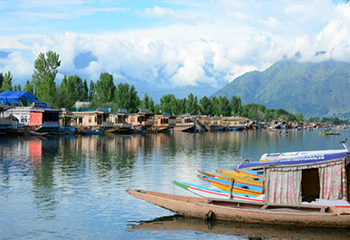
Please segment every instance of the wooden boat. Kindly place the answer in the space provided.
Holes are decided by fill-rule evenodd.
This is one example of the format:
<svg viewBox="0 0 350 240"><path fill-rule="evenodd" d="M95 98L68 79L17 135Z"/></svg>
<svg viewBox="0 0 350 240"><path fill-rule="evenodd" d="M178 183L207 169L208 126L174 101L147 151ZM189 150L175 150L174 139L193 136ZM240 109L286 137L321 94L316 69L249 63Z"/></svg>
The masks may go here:
<svg viewBox="0 0 350 240"><path fill-rule="evenodd" d="M33 131L29 131L30 134L34 136L45 136L49 134L48 132L41 132Z"/></svg>
<svg viewBox="0 0 350 240"><path fill-rule="evenodd" d="M234 182L240 183L247 184L255 186L263 187L263 180L262 182L260 178L254 178L256 179L241 176L240 174L234 171L222 170L216 170L219 174L223 174L222 175L227 177L232 178L236 181Z"/></svg>
<svg viewBox="0 0 350 240"><path fill-rule="evenodd" d="M125 191L136 197L186 217L190 217L240 222L280 225L301 226L308 227L312 226L316 227L337 228L350 228L350 207L332 206L308 205L284 204L269 204L258 202L250 202L246 201L202 198L184 196L136 189L131 191L130 189Z"/></svg>
<svg viewBox="0 0 350 240"><path fill-rule="evenodd" d="M255 178L253 179L257 178L261 178L261 180L264 180L263 171L256 171L250 170L244 169L246 170L239 169L241 170L234 168L232 168L230 169L240 174L241 176L246 177Z"/></svg>
<svg viewBox="0 0 350 240"><path fill-rule="evenodd" d="M231 179L224 176L211 173L204 171L202 171L198 170L199 173L203 175L216 178L225 180L229 180Z"/></svg>
<svg viewBox="0 0 350 240"><path fill-rule="evenodd" d="M257 196L263 193L263 187L253 186L248 184L244 184L238 183L235 182L233 186L232 191L234 193L239 193L252 195ZM203 175L197 175L197 177L209 183L214 186L225 191L229 191L230 187L230 180L217 179L215 178Z"/></svg>
<svg viewBox="0 0 350 240"><path fill-rule="evenodd" d="M319 134L326 135L340 135L340 133L334 132L319 132Z"/></svg>
<svg viewBox="0 0 350 240"><path fill-rule="evenodd" d="M168 127L166 128L161 128L157 131L160 133L170 133L171 131L172 130Z"/></svg>
<svg viewBox="0 0 350 240"><path fill-rule="evenodd" d="M264 180L265 197L264 202L250 201L243 201L236 198L231 199L231 193L227 193L228 199L187 197L178 195L140 190L126 190L129 194L184 216L201 218L253 223L310 227L341 228L350 228L350 204L348 200L350 195L349 189L350 163L350 148L346 145L346 139L341 142L347 151L335 150L322 151L318 154L308 154L293 156L281 160L257 162L243 162L236 169L264 170L265 182ZM206 194L205 189L197 187L197 193Z"/></svg>
<svg viewBox="0 0 350 240"><path fill-rule="evenodd" d="M101 131L97 130L91 131L83 131L82 129L81 134L86 135L97 135L101 134Z"/></svg>
<svg viewBox="0 0 350 240"><path fill-rule="evenodd" d="M211 189L206 187L188 183L184 182L173 181L172 183L177 186L189 191L194 194L205 198L206 197L212 198L227 199L229 198L229 192L227 191L222 190L218 189ZM264 195L262 194L258 196L252 195L233 192L231 194L231 198L236 199L243 201L265 202L264 201Z"/></svg>

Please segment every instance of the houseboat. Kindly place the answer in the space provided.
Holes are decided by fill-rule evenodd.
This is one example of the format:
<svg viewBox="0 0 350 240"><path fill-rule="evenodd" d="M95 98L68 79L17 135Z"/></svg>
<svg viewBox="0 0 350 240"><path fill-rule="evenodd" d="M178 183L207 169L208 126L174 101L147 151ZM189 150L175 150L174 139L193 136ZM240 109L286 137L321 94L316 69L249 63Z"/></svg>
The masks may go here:
<svg viewBox="0 0 350 240"><path fill-rule="evenodd" d="M127 109L123 109L119 108L118 110L119 111L115 113L111 112L108 117L108 126L106 125L105 129L105 133L113 133L124 134L131 133L133 130L133 125L127 122L128 114L128 113Z"/></svg>
<svg viewBox="0 0 350 240"><path fill-rule="evenodd" d="M51 132L49 133L59 132L60 125L59 124L59 115L62 111L60 110L51 109L49 103L41 103L35 102L34 104L33 102L33 106L34 107L29 110L30 113L29 126L37 132Z"/></svg>
<svg viewBox="0 0 350 240"><path fill-rule="evenodd" d="M155 128L157 132L166 133L170 132L175 126L176 124L176 118L175 116L171 116L170 113L165 113L162 115L155 115L154 118L154 128Z"/></svg>
<svg viewBox="0 0 350 240"><path fill-rule="evenodd" d="M240 131L244 130L246 121L247 119L243 117L222 117L223 125L226 125L230 130L235 131Z"/></svg>
<svg viewBox="0 0 350 240"><path fill-rule="evenodd" d="M5 117L4 112L13 107L3 104L3 101L0 101L0 132L3 133L8 129L10 128L12 123L12 119L8 117Z"/></svg>
<svg viewBox="0 0 350 240"><path fill-rule="evenodd" d="M127 121L127 123L132 124L134 130L138 132L141 132L146 131L152 128L155 122L154 119L154 113L149 113L149 110L147 109L140 109L138 113L136 113L128 114Z"/></svg>
<svg viewBox="0 0 350 240"><path fill-rule="evenodd" d="M174 131L191 132L203 132L205 127L200 124L200 121L197 116L186 115L176 116L176 123L174 127Z"/></svg>
<svg viewBox="0 0 350 240"><path fill-rule="evenodd" d="M205 128L209 131L225 131L230 129L228 128L225 120L221 117L206 117L201 121L205 126Z"/></svg>

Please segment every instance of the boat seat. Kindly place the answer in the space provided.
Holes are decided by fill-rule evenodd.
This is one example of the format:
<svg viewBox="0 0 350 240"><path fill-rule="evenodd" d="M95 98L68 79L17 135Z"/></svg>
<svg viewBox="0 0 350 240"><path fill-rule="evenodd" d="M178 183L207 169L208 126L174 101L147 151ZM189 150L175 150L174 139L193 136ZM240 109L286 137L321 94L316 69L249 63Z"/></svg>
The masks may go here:
<svg viewBox="0 0 350 240"><path fill-rule="evenodd" d="M328 208L328 206L324 206L306 205L302 205L284 204L266 204L260 208L263 210L282 210L280 209L286 210L283 208L287 208L291 210L292 211L300 211L308 209L319 209L321 213L325 213Z"/></svg>

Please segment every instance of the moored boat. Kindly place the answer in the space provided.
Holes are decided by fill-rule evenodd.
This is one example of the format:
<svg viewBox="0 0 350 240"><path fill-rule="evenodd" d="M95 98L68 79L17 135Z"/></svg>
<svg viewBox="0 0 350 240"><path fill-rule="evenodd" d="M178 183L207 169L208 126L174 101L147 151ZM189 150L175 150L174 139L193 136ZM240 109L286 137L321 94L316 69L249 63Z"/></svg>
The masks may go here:
<svg viewBox="0 0 350 240"><path fill-rule="evenodd" d="M48 132L41 132L33 131L29 131L30 134L34 136L45 136L49 134Z"/></svg>
<svg viewBox="0 0 350 240"><path fill-rule="evenodd" d="M312 154L284 154L290 158L258 162L243 162L236 169L264 170L264 186L265 192L263 202L251 201L242 201L236 198L226 191L228 199L210 198L204 194L208 194L206 189L199 186L191 186L197 195L203 194L205 198L189 197L171 194L154 192L143 190L126 190L129 194L184 216L191 217L241 222L310 227L341 228L350 228L350 205L349 201L350 193L350 152L345 140L341 142L346 150L334 150L320 151L316 154L311 150Z"/></svg>
<svg viewBox="0 0 350 240"><path fill-rule="evenodd" d="M219 189L211 189L206 187L188 183L184 182L174 181L172 183L177 186L189 191L194 194L205 198L206 197L212 198L227 199L229 198L229 193L230 192ZM243 201L264 202L264 196L265 195L261 194L259 196L240 193L234 192L232 192L230 197L232 198L230 199L235 199Z"/></svg>
<svg viewBox="0 0 350 240"><path fill-rule="evenodd" d="M243 184L234 182L234 184L232 190L233 193L239 193L252 195L257 196L263 193L263 187L254 186L247 184ZM196 176L202 180L203 180L220 189L225 191L229 191L230 187L230 180L219 179L203 175L198 175Z"/></svg>
<svg viewBox="0 0 350 240"><path fill-rule="evenodd" d="M226 177L231 178L233 178L237 183L248 184L250 185L262 187L263 185L263 181L259 178L253 178L245 177L238 173L234 171L222 170L217 170L215 171L219 173Z"/></svg>
<svg viewBox="0 0 350 240"><path fill-rule="evenodd" d="M135 189L135 190L128 189L126 192L136 197L186 217L190 217L240 222L259 223L279 225L324 227L329 228L350 228L350 207L345 207L310 205L280 204L268 204L261 202L257 202L234 200L216 199L192 197L163 193Z"/></svg>

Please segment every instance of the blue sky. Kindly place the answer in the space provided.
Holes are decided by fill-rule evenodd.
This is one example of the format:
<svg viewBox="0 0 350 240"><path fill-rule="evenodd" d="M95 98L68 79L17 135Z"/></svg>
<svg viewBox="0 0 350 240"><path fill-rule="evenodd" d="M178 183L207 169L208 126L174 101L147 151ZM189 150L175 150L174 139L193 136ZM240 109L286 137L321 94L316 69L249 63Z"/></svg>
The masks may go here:
<svg viewBox="0 0 350 240"><path fill-rule="evenodd" d="M244 73L255 70L262 71L284 57L292 58L298 51L301 55L300 61L321 61L331 59L350 62L350 4L343 1L319 0L302 1L298 0L228 0L206 1L164 0L160 1L134 0L101 1L85 0L32 0L0 1L0 72L5 73L9 71L14 77L13 84L24 85L34 72L34 62L40 52L54 51L60 55L61 63L56 81L58 85L64 75L78 75L84 79L97 81L101 72L108 72L114 75L115 85L121 82L135 85L141 97L148 92L156 101L164 94L175 94L178 98L186 97L191 91L200 98L204 95L209 96ZM315 52L326 52L316 56Z"/></svg>

